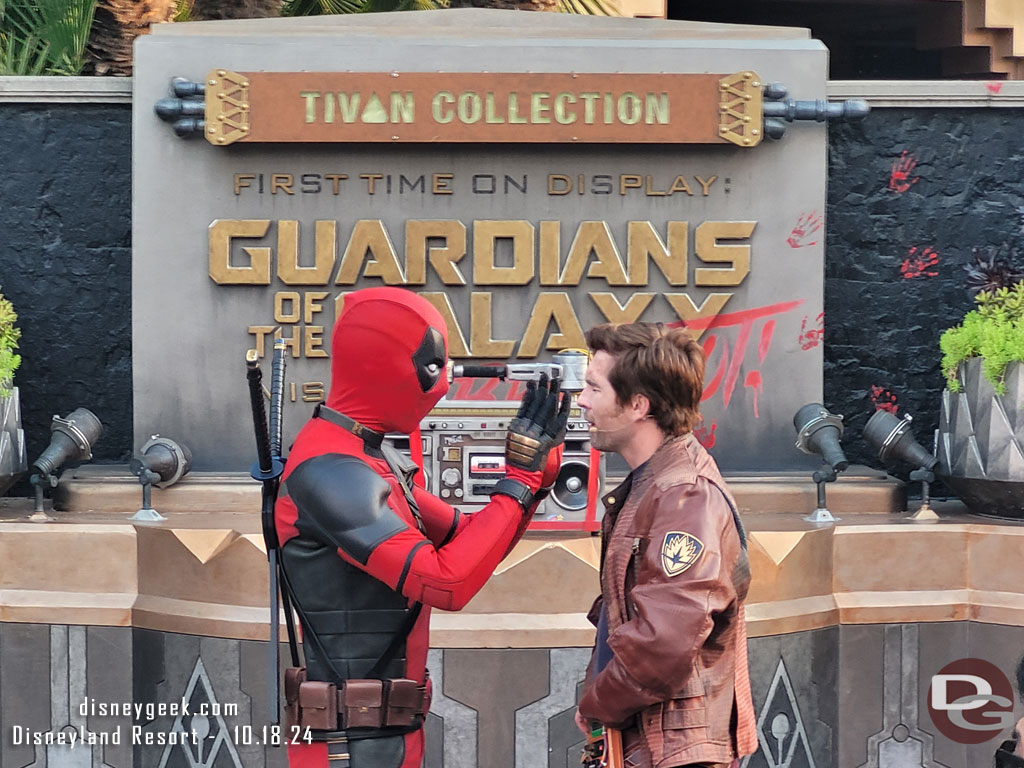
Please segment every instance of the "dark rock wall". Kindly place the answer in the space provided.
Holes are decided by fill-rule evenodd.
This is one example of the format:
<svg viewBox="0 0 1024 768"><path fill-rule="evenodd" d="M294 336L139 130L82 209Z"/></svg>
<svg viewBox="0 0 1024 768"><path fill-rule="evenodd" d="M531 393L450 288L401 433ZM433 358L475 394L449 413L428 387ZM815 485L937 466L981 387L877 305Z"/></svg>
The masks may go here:
<svg viewBox="0 0 1024 768"><path fill-rule="evenodd" d="M962 282L972 247L1024 242L1024 155L1014 129L1022 115L1015 109L921 109L876 109L866 121L830 128L825 305L825 399L831 409L846 416L845 448L852 461L879 466L861 438L861 428L877 406L915 415L917 438L930 448L942 385L938 339L940 332L958 321L971 304ZM23 363L18 375L29 456L35 458L48 443L50 418L84 405L97 413L106 429L94 452L97 461L125 462L132 451L131 326L131 113L128 105L2 104L0 114L0 290L12 300L21 319ZM905 477L909 467L889 467ZM29 492L24 481L13 492Z"/></svg>
<svg viewBox="0 0 1024 768"><path fill-rule="evenodd" d="M90 408L106 427L93 452L97 461L128 461L132 447L131 327L131 111L129 105L4 104L0 106L0 272L0 291L11 300L20 319L22 365L14 377L20 393L29 462L49 444L49 424L54 414L64 416L77 407ZM31 488L23 481L10 492L28 494Z"/></svg>
<svg viewBox="0 0 1024 768"><path fill-rule="evenodd" d="M972 248L1024 245L1024 153L1017 138L1022 112L1014 109L877 109L862 123L837 125L830 130L825 300L825 396L828 407L846 416L845 450L853 462L880 465L861 437L862 426L878 406L913 415L915 436L930 450L938 420L940 392L945 384L940 372L939 336L943 330L957 324L973 304L965 288L963 266L970 261ZM910 468L898 466L888 468L904 478Z"/></svg>

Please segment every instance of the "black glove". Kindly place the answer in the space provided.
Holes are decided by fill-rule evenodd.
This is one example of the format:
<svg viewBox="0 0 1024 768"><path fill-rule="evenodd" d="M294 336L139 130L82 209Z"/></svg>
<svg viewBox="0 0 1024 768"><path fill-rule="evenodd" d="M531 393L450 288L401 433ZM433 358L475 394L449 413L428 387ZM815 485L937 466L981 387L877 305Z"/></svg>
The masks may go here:
<svg viewBox="0 0 1024 768"><path fill-rule="evenodd" d="M563 393L559 404L559 382L557 378L549 381L546 375L542 373L539 383L529 382L517 415L510 423L506 439L506 464L508 468L516 468L531 472L542 471L549 451L555 446L561 444L565 438L571 398L568 392Z"/></svg>

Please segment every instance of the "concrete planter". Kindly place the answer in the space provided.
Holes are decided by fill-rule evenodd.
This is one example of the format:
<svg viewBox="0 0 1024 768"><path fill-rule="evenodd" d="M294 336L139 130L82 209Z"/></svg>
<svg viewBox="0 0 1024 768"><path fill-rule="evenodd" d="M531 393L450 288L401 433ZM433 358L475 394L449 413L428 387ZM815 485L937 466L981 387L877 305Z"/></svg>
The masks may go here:
<svg viewBox="0 0 1024 768"><path fill-rule="evenodd" d="M1000 517L1024 518L1024 363L1011 363L1006 372L1006 393L997 396L992 385L984 376L980 359L972 359L961 365L958 374L962 389L959 393L943 392L937 444L938 471L943 480L973 512Z"/></svg>
<svg viewBox="0 0 1024 768"><path fill-rule="evenodd" d="M20 405L18 388L14 387L7 397L0 396L0 496L27 471L27 467L24 435L21 425Z"/></svg>

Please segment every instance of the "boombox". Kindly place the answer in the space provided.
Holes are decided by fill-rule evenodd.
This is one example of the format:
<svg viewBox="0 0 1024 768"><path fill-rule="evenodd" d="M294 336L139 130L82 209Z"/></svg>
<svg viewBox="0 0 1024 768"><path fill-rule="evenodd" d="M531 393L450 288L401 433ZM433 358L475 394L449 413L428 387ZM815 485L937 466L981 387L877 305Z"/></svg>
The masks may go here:
<svg viewBox="0 0 1024 768"><path fill-rule="evenodd" d="M420 424L426 489L463 512L474 512L488 502L492 488L505 474L505 442L508 425L518 409L518 402L491 402L486 404L451 401L450 405L435 408ZM551 493L539 506L531 528L581 528L596 529L597 509L602 506L595 501L590 505L591 515L587 521L588 495L592 469L598 472L596 489L602 488L603 460L595 469L591 467L589 425L578 408L574 406L570 411L561 469ZM408 441L403 444L402 438L389 436L396 448L408 449Z"/></svg>

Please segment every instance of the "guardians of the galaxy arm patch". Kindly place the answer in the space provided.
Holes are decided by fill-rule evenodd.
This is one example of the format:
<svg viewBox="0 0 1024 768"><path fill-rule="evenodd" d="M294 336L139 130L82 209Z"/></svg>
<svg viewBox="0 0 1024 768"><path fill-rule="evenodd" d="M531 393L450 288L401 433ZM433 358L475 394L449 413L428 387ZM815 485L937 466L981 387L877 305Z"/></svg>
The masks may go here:
<svg viewBox="0 0 1024 768"><path fill-rule="evenodd" d="M661 563L667 576L672 577L684 572L699 560L704 551L704 544L696 537L689 533L672 531L666 534L661 552Z"/></svg>

